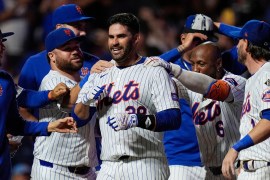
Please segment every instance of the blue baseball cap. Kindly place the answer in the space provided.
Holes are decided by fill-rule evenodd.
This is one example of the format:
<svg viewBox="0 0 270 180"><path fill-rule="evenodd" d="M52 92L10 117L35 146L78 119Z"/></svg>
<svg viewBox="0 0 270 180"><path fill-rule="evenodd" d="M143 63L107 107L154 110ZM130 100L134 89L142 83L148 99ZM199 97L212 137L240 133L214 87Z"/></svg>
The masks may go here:
<svg viewBox="0 0 270 180"><path fill-rule="evenodd" d="M269 51L270 49L270 25L267 23L263 21L255 20L250 20L244 24L244 26L237 31L232 31L231 34L237 38L240 39L246 39L254 45L258 46L265 49Z"/></svg>
<svg viewBox="0 0 270 180"><path fill-rule="evenodd" d="M82 10L78 5L74 4L67 4L65 5L59 6L53 13L52 19L52 23L54 27L58 24L64 24L69 23L86 20L95 19L92 17L85 16Z"/></svg>
<svg viewBox="0 0 270 180"><path fill-rule="evenodd" d="M219 39L214 35L214 26L213 22L211 18L205 15L201 14L194 14L196 15L191 15L187 17L184 28L184 33L201 33L207 36L209 41L211 41L215 42Z"/></svg>
<svg viewBox="0 0 270 180"><path fill-rule="evenodd" d="M50 52L55 49L60 47L65 44L69 42L69 41L76 40L80 42L84 37L82 36L76 36L73 31L67 28L60 28L53 31L48 34L45 40L45 45L47 52Z"/></svg>
<svg viewBox="0 0 270 180"><path fill-rule="evenodd" d="M3 42L7 40L8 39L4 38L10 36L14 34L15 33L11 32L2 33L1 29L0 31L0 40L2 40L2 42Z"/></svg>

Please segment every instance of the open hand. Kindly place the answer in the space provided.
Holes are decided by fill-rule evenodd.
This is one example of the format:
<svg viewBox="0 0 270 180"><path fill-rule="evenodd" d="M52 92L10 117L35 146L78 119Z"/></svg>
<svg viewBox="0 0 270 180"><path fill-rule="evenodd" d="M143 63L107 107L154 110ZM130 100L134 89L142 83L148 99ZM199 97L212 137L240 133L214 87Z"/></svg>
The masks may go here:
<svg viewBox="0 0 270 180"><path fill-rule="evenodd" d="M232 179L235 174L235 169L234 165L235 161L236 160L238 156L238 152L235 149L231 148L228 152L223 161L222 166L222 173L224 177L228 179Z"/></svg>

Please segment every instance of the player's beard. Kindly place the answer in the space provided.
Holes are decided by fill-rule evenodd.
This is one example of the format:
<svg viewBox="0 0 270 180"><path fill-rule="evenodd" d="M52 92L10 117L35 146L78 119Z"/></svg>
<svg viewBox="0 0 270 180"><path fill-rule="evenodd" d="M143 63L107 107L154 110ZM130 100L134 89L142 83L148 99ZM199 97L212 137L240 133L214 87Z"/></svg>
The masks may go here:
<svg viewBox="0 0 270 180"><path fill-rule="evenodd" d="M83 60L81 59L78 63L77 61L75 62L71 61L77 58L74 57L68 61L66 61L62 59L57 59L56 62L56 66L61 70L65 72L76 72L80 70L83 65Z"/></svg>
<svg viewBox="0 0 270 180"><path fill-rule="evenodd" d="M116 47L110 47L110 51L113 59L119 64L120 62L120 64L126 61L129 57L132 51L133 47L133 42L131 41L124 47L120 45ZM117 54L114 54L113 49L116 48L120 48L120 50L121 52Z"/></svg>
<svg viewBox="0 0 270 180"><path fill-rule="evenodd" d="M247 58L247 54L242 50L242 46L240 46L237 51L238 56L238 60L241 64L245 64L246 58Z"/></svg>

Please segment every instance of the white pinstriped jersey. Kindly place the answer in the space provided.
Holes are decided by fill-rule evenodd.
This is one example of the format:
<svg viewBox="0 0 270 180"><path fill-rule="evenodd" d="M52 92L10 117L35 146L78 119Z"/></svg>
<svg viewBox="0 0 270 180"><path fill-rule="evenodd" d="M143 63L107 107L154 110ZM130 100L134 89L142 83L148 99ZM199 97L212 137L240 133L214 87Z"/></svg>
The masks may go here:
<svg viewBox="0 0 270 180"><path fill-rule="evenodd" d="M244 97L244 90L246 79L228 72L227 71L222 79L228 82L230 86L231 91L234 97L234 102L218 101L204 98L202 94L195 93L187 89L180 83L176 81L178 89L179 95L186 99L190 104L192 109L193 117L193 121L195 126L199 144L201 155L204 165L210 167L214 167L221 166L223 160L229 149L240 137L239 129L241 112L242 105Z"/></svg>
<svg viewBox="0 0 270 180"><path fill-rule="evenodd" d="M108 93L109 98L113 99L112 103L108 103L108 99L104 99L98 102L98 116L102 138L102 147L101 160L116 160L123 155L127 155L135 157L165 157L162 139L164 134L160 132L155 132L136 127L126 130L115 132L107 123L107 118L117 113L129 113L154 114L160 111L172 108L179 108L178 99L175 95L175 90L168 74L162 67L144 67L143 64L138 64L121 69L115 66L100 74L95 74L91 75L81 91L82 92L88 87L102 86L105 85ZM77 102L80 102L79 97Z"/></svg>
<svg viewBox="0 0 270 180"><path fill-rule="evenodd" d="M78 129L78 133L59 133L53 132L50 136L46 137L37 137L34 148L34 156L39 159L50 162L56 164L66 166L76 166L85 165L90 167L94 167L98 164L97 162L96 149L94 135L95 117L93 117L90 122L86 125ZM50 122L60 118L70 116L68 109L59 108L55 102L44 107L39 109L39 122ZM44 78L39 89L40 91L45 90L52 90L58 83L63 82L70 88L74 87L78 83L55 71L51 70Z"/></svg>
<svg viewBox="0 0 270 180"><path fill-rule="evenodd" d="M265 63L256 73L247 80L245 92L245 100L243 105L241 123L240 128L241 138L248 134L253 128L261 119L260 115L262 111L270 108L270 63ZM260 143L246 149L240 151L239 158L241 160L262 160L270 162L270 137L264 141Z"/></svg>

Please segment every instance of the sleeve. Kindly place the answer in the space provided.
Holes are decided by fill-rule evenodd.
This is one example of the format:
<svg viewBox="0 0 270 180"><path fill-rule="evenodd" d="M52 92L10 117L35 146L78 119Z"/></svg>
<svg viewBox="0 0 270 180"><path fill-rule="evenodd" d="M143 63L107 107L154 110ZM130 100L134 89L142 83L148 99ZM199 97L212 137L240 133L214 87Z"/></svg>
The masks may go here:
<svg viewBox="0 0 270 180"><path fill-rule="evenodd" d="M39 108L45 105L46 105L51 102L48 97L48 95L50 91L36 91L24 89L19 95L17 98L18 105L21 107L32 108Z"/></svg>
<svg viewBox="0 0 270 180"><path fill-rule="evenodd" d="M245 91L245 89L246 79L240 76L234 75L230 74L232 75L227 75L223 77L223 80L227 82L230 87L230 92L233 96L233 101L234 103L238 102L242 103L244 99Z"/></svg>
<svg viewBox="0 0 270 180"><path fill-rule="evenodd" d="M30 59L32 58L29 58L25 63L20 73L19 80L18 79L18 84L22 87L27 89L38 90L39 87L37 87L36 82L36 78L33 72L33 68Z"/></svg>
<svg viewBox="0 0 270 180"><path fill-rule="evenodd" d="M159 57L168 62L172 62L173 63L178 60L181 56L181 53L176 49L178 48L175 48L171 50L166 52L159 56Z"/></svg>
<svg viewBox="0 0 270 180"><path fill-rule="evenodd" d="M235 36L234 33L235 32L241 31L241 28L234 26L229 25L222 23L221 23L219 28L219 32L224 35L234 39L238 39L239 38Z"/></svg>
<svg viewBox="0 0 270 180"><path fill-rule="evenodd" d="M15 86L10 84L9 88L9 92L13 93L11 102L8 110L7 119L7 132L13 135L37 135L41 136L45 135L46 136L50 134L50 133L47 132L48 122L44 122L42 123L27 121L23 120L21 116L19 115L18 108L15 96L16 92L15 90Z"/></svg>
<svg viewBox="0 0 270 180"><path fill-rule="evenodd" d="M178 101L179 99L177 95L176 90L173 84L173 82L171 78L164 68L158 67L154 67L152 68L153 72L151 73L152 75L153 81L151 85L151 89L152 97L154 103L157 110L157 112L162 111L168 109L174 108L178 108L179 110L179 105Z"/></svg>
<svg viewBox="0 0 270 180"><path fill-rule="evenodd" d="M180 81L175 78L173 78L173 80L175 84L178 96L179 96L179 99L183 99L185 100L190 104L191 101L190 98L188 91L189 91Z"/></svg>
<svg viewBox="0 0 270 180"><path fill-rule="evenodd" d="M258 92L253 95L256 96L252 101L256 101L254 103L261 105L257 107L261 117L262 111L269 109L270 109L270 85L269 87L270 79L270 72L265 71L260 77L260 78L255 81L258 81L254 87L255 88L253 92Z"/></svg>

